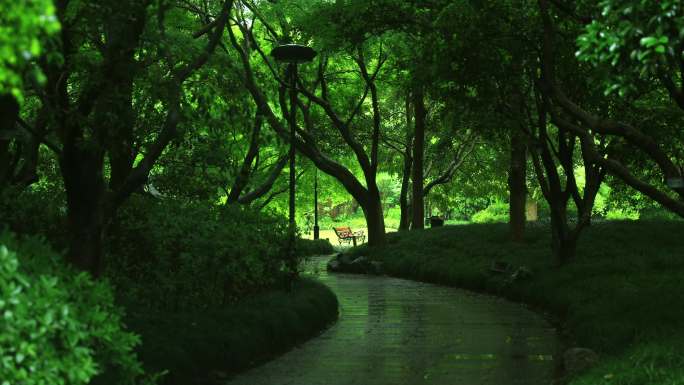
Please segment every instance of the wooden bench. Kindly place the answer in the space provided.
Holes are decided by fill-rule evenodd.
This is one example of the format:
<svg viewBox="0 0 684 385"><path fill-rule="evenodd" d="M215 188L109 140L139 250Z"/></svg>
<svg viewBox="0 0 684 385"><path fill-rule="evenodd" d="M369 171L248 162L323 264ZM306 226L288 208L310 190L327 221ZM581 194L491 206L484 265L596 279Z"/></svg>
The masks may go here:
<svg viewBox="0 0 684 385"><path fill-rule="evenodd" d="M333 229L337 235L339 244L342 245L343 243L349 245L351 242L353 246L357 246L357 240L360 240L360 242L365 242L365 233L361 230L353 232L350 227L333 227Z"/></svg>

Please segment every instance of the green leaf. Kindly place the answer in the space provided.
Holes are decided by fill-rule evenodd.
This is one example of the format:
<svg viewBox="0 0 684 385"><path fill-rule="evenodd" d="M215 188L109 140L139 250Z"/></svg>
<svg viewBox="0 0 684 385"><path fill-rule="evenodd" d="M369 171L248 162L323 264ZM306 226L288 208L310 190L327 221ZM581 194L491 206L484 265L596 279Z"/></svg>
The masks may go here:
<svg viewBox="0 0 684 385"><path fill-rule="evenodd" d="M659 39L653 36L649 36L641 39L640 42L641 45L647 48L649 48L659 43Z"/></svg>

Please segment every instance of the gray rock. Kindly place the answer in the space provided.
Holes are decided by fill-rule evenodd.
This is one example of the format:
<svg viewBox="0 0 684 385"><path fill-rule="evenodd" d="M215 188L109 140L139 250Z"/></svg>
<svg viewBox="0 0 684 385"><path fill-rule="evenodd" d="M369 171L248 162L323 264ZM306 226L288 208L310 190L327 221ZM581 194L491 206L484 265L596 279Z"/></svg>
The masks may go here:
<svg viewBox="0 0 684 385"><path fill-rule="evenodd" d="M351 256L346 254L340 253L336 256L337 261L339 261L339 263L343 265L347 265L351 264L353 260Z"/></svg>
<svg viewBox="0 0 684 385"><path fill-rule="evenodd" d="M371 271L369 271L370 273L379 275L383 274L383 266L382 262L378 261L374 261L370 262Z"/></svg>
<svg viewBox="0 0 684 385"><path fill-rule="evenodd" d="M593 366L598 362L599 358L597 353L590 349L586 348L574 347L576 348L571 348L565 351L563 355L563 361L565 369L568 374L573 374L581 372Z"/></svg>
<svg viewBox="0 0 684 385"><path fill-rule="evenodd" d="M351 263L357 265L362 265L367 263L368 261L366 257L362 256L360 256L353 260Z"/></svg>
<svg viewBox="0 0 684 385"><path fill-rule="evenodd" d="M353 257L347 254L339 253L328 262L327 267L328 270L334 272L364 274L382 274L382 262L371 261L368 257L364 256Z"/></svg>
<svg viewBox="0 0 684 385"><path fill-rule="evenodd" d="M520 266L522 267L519 267L511 274L510 279L512 281L522 280L530 278L533 274L531 269L525 266Z"/></svg>
<svg viewBox="0 0 684 385"><path fill-rule="evenodd" d="M340 270L340 263L339 261L335 259L331 259L327 264L327 270L331 271L336 272Z"/></svg>
<svg viewBox="0 0 684 385"><path fill-rule="evenodd" d="M367 258L363 257L357 257L349 264L344 267L345 271L351 273L364 274L368 272L368 263Z"/></svg>

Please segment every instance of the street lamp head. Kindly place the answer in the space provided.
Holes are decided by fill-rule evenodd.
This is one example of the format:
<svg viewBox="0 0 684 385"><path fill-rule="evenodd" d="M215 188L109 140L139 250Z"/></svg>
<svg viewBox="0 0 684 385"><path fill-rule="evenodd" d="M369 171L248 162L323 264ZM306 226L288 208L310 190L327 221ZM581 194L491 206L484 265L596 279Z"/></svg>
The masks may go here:
<svg viewBox="0 0 684 385"><path fill-rule="evenodd" d="M271 51L271 55L278 61L288 63L302 63L311 61L317 54L315 50L307 46L295 44L285 44L278 46Z"/></svg>

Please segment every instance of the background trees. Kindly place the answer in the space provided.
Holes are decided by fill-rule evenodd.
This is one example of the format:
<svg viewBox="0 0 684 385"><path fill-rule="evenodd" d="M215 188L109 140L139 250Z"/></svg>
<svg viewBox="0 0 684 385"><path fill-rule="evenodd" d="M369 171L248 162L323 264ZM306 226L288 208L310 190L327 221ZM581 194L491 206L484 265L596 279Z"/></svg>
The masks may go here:
<svg viewBox="0 0 684 385"><path fill-rule="evenodd" d="M42 8L8 8L4 16L23 37L11 38L11 50L3 51L2 135L0 139L0 187L21 191L47 185L57 164L62 181L50 185L63 190L71 261L97 274L102 240L119 207L133 194L146 192L158 196L285 210L283 197L288 110L284 70L267 53L280 42L308 43L320 52L315 62L302 67L298 80L297 146L301 200L305 200L317 168L332 206L341 204L362 209L371 245L383 245L386 220L402 229L421 229L428 214L469 216L495 202L508 202L512 238L523 241L527 202L543 196L559 246L557 250L570 250L581 229L591 223L596 198L610 207L605 181L624 198L629 186L681 216L682 135L680 7L674 1L657 6L605 0L601 3L511 0L494 2L458 1L366 2L353 0L336 2L185 1L95 2L61 1Z"/></svg>

